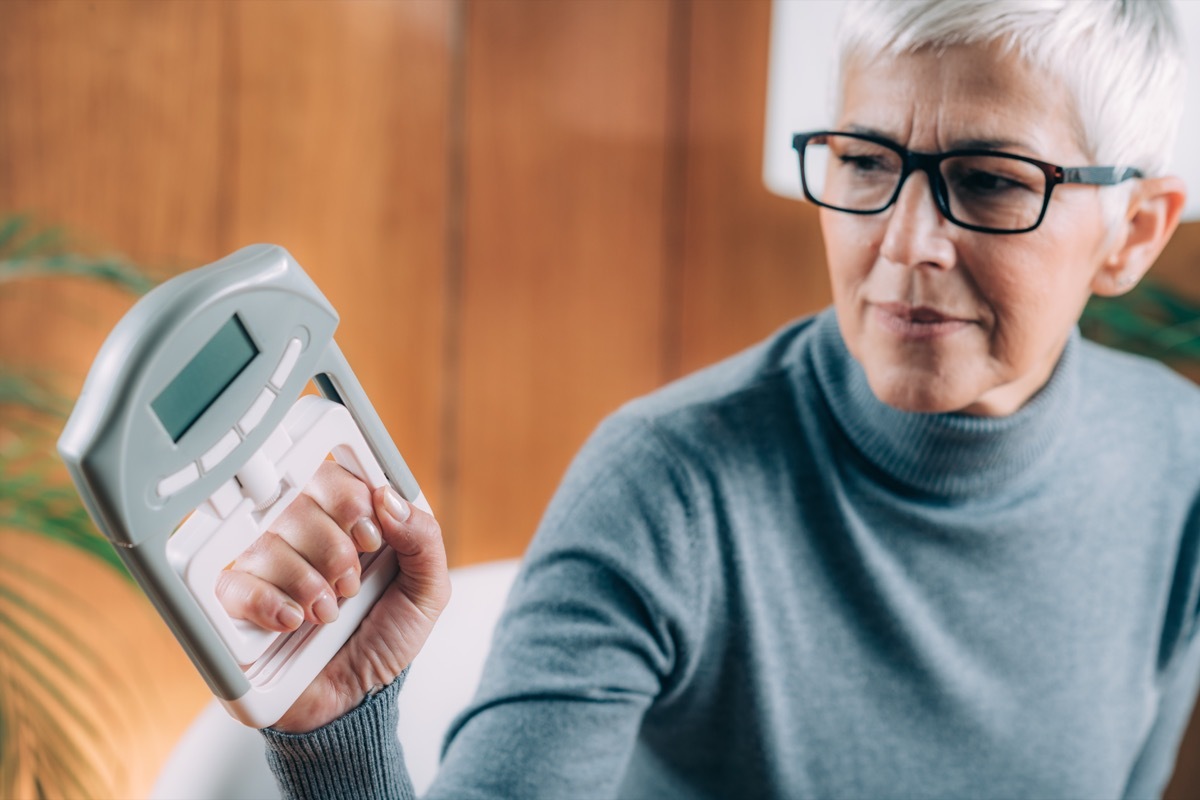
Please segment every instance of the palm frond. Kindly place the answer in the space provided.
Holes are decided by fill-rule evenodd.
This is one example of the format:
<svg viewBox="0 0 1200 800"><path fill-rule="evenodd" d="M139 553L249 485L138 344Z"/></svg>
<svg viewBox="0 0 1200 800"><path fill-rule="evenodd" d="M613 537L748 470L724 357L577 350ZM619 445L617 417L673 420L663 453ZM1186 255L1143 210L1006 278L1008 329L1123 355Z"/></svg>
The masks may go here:
<svg viewBox="0 0 1200 800"><path fill-rule="evenodd" d="M94 256L83 255L80 248L62 228L55 226L38 226L28 215L14 215L0 222L0 283L35 277L56 276L75 276L96 279L119 286L137 294L145 293L157 282L142 269L120 255Z"/></svg>
<svg viewBox="0 0 1200 800"><path fill-rule="evenodd" d="M25 407L50 416L58 420L64 420L71 409L70 401L53 390L48 379L6 364L0 361L0 406L10 405Z"/></svg>
<svg viewBox="0 0 1200 800"><path fill-rule="evenodd" d="M0 797L57 797L130 796L163 756L162 721L171 717L159 695L168 680L140 662L138 653L158 649L157 663L183 656L160 625L146 628L154 613L126 570L112 545L96 531L58 459L54 444L73 403L57 387L75 377L0 362L0 535L13 546L0 549ZM41 224L24 215L0 216L0 293L18 282L48 279L89 282L139 294L153 287L155 279L122 256L93 256L61 228ZM97 592L126 611L122 616L97 606ZM52 564L42 562L46 553L56 554ZM148 621L130 629L133 618Z"/></svg>
<svg viewBox="0 0 1200 800"><path fill-rule="evenodd" d="M96 531L73 489L67 484L55 450L55 440L73 403L53 388L58 376L45 371L35 372L0 362L0 451L0 525L29 531L70 545L96 557L128 578L128 573L108 542ZM27 215L0 216L0 283L51 277L75 276L108 284L140 295L157 282L145 271L120 256L83 256L77 243L62 227L39 224Z"/></svg>

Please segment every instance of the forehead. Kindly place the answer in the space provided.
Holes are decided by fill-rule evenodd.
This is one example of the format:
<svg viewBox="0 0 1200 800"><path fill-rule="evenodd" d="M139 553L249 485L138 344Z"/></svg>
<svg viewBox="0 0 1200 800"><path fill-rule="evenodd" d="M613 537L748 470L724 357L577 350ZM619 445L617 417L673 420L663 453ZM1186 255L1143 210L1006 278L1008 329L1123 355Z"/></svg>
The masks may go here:
<svg viewBox="0 0 1200 800"><path fill-rule="evenodd" d="M1008 150L1061 163L1084 163L1071 99L1063 82L997 46L958 46L939 51L923 50L909 54L849 59L843 75L838 128L868 131L883 135L916 150L933 151L982 146Z"/></svg>

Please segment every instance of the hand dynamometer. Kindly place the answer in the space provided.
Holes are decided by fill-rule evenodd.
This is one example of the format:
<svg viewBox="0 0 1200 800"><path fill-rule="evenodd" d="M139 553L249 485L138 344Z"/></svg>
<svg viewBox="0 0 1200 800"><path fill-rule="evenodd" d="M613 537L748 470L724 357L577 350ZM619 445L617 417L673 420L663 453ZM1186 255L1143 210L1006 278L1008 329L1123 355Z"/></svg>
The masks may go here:
<svg viewBox="0 0 1200 800"><path fill-rule="evenodd" d="M333 338L339 319L335 310L287 251L278 246L256 245L167 281L140 299L113 330L99 351L57 447L94 522L118 552L217 696L234 717L261 728L275 723L351 635L397 572L396 555L386 546L361 556L362 586L356 597L339 599L339 618L323 626L305 622L294 632L278 634L228 616L214 595L218 576L286 509L329 455L374 489L387 482L403 497L428 512L427 502ZM301 394L312 382L320 394Z"/></svg>

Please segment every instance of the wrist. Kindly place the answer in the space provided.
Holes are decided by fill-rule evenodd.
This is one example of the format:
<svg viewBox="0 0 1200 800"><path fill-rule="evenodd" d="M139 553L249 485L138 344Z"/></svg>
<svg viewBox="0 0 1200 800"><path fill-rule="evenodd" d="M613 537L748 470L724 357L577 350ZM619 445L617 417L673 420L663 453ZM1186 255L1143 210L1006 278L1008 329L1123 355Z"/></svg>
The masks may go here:
<svg viewBox="0 0 1200 800"><path fill-rule="evenodd" d="M403 682L406 670L393 680L371 684L357 681L337 682L322 675L270 729L284 734L295 735L305 735L333 724L355 713L375 698L391 689L398 691Z"/></svg>

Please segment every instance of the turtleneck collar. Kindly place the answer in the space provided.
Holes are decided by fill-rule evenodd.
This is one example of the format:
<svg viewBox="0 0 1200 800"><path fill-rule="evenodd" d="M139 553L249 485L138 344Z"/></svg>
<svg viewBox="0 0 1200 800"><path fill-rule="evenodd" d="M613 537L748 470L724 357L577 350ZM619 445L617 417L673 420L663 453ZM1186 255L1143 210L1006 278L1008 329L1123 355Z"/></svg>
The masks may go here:
<svg viewBox="0 0 1200 800"><path fill-rule="evenodd" d="M921 492L946 496L959 496L993 491L1031 468L1048 453L1064 430L1077 402L1079 332L1074 330L1049 382L1018 411L1006 417L983 417L956 413L926 414L901 411L881 402L872 392L862 367L847 350L832 308L821 314L815 325L812 362L820 389L842 432L870 462L898 481Z"/></svg>

